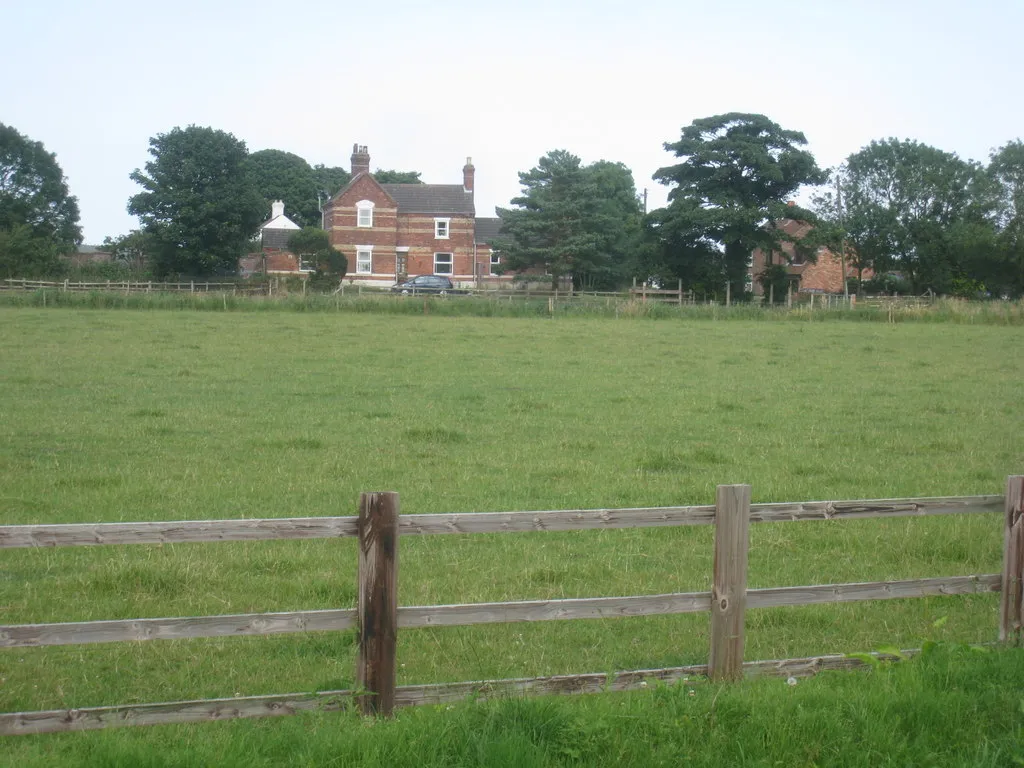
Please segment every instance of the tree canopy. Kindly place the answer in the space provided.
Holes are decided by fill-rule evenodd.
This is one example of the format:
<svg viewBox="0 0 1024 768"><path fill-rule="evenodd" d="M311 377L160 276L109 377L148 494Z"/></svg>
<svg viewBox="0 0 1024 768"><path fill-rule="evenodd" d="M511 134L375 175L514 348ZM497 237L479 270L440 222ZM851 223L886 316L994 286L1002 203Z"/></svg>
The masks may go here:
<svg viewBox="0 0 1024 768"><path fill-rule="evenodd" d="M0 123L0 271L12 276L36 276L59 269L59 256L73 251L81 239L77 199L70 195L66 180L54 154L47 151L41 142L31 140L13 128Z"/></svg>
<svg viewBox="0 0 1024 768"><path fill-rule="evenodd" d="M347 271L347 260L343 253L332 246L327 232L316 227L306 227L296 232L289 237L287 244L288 250L307 263L312 263L316 272L319 276L343 278Z"/></svg>
<svg viewBox="0 0 1024 768"><path fill-rule="evenodd" d="M993 214L996 202L995 189L981 165L915 141L889 139L875 141L847 158L840 185L845 199L844 229L858 258L878 272L898 271L908 280L913 291L957 292L976 281L970 276L991 260L994 246Z"/></svg>
<svg viewBox="0 0 1024 768"><path fill-rule="evenodd" d="M263 199L265 211L270 211L272 201L280 200L284 202L286 215L300 227L318 225L321 221L319 192L323 197L328 197L326 190L320 190L316 175L312 167L302 158L292 153L274 149L268 149L249 154L248 168L257 191Z"/></svg>
<svg viewBox="0 0 1024 768"><path fill-rule="evenodd" d="M421 173L412 171L378 170L372 173L373 178L380 183L411 184L422 184Z"/></svg>
<svg viewBox="0 0 1024 768"><path fill-rule="evenodd" d="M542 157L534 169L518 174L524 192L511 201L514 207L497 211L502 220L501 232L494 245L501 252L502 269L516 271L543 268L556 286L561 278L570 277L576 288L616 288L625 275L639 239L642 214L631 171L621 163L600 161L584 166L578 157L564 150L555 150Z"/></svg>
<svg viewBox="0 0 1024 768"><path fill-rule="evenodd" d="M1019 296L1024 295L1024 143L1015 139L992 153L987 172L995 186L994 191L996 198L996 225L998 229L998 253L988 277L994 288L1003 293Z"/></svg>
<svg viewBox="0 0 1024 768"><path fill-rule="evenodd" d="M809 152L801 148L808 142L801 132L785 129L761 114L731 113L699 119L683 129L679 141L666 143L665 148L683 162L657 170L653 178L671 187L668 207L653 213L652 222L665 265L676 267L679 278L728 281L735 296L743 292L751 252L759 247L770 253L788 236L775 225L784 218L813 219L812 213L786 204L803 185L822 183L824 175Z"/></svg>
<svg viewBox="0 0 1024 768"><path fill-rule="evenodd" d="M154 244L154 270L157 275L183 274L199 276L234 273L237 269L238 258L246 252L251 238L265 215L264 202L253 184L247 164L248 153L245 144L229 133L205 127L189 126L151 137L149 151L153 159L145 164L145 172L136 169L130 177L145 190L130 198L128 211L138 216Z"/></svg>

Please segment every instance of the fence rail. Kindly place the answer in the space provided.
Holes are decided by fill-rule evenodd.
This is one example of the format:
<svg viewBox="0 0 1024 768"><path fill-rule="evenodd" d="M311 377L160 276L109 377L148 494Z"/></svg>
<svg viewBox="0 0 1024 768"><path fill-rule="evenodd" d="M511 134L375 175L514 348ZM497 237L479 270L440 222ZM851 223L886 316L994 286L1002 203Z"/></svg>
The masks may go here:
<svg viewBox="0 0 1024 768"><path fill-rule="evenodd" d="M746 673L809 674L821 669L857 666L854 660L833 656L743 663L745 611L752 609L844 602L1001 592L999 640L1021 642L1024 583L1024 476L1010 476L1004 495L750 504L750 486L720 486L715 506L490 513L399 515L397 493L362 494L357 517L97 524L0 526L0 548L186 542L357 537L359 544L358 601L357 608L173 618L151 618L0 626L0 648L355 630L358 636L357 690L0 714L0 735L101 728L119 725L194 722L218 719L269 716L356 706L364 713L389 714L394 707L506 692L564 693L640 687L648 680L674 680L686 675L706 675L714 679L737 679ZM554 531L715 524L715 557L710 591L653 595L404 607L398 606L397 553L400 535ZM710 612L711 618L709 665L618 673L396 687L394 666L398 629ZM1005 513L1003 569L1001 573L855 583L746 589L747 526L752 522L795 522L1001 511Z"/></svg>
<svg viewBox="0 0 1024 768"><path fill-rule="evenodd" d="M0 282L0 290L52 290L60 292L113 292L125 294L138 293L229 293L241 295L265 295L268 288L264 285L244 285L234 282L189 281L184 282L136 281L131 280L125 281L53 281L18 279L5 279Z"/></svg>

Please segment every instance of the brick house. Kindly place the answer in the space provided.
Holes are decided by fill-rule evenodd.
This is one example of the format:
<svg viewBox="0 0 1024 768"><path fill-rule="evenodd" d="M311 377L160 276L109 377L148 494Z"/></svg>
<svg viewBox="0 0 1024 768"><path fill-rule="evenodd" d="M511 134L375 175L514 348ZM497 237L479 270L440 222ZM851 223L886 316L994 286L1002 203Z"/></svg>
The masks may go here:
<svg viewBox="0 0 1024 768"><path fill-rule="evenodd" d="M348 261L347 280L364 285L387 286L413 276L434 274L448 276L461 287L508 281L512 276L498 276L493 273L500 259L488 245L501 227L498 218L477 218L474 201L474 167L469 157L463 167L462 184L380 184L369 171L370 159L366 145L355 145L351 156L352 180L324 206L324 227L329 234L331 244L345 255Z"/></svg>
<svg viewBox="0 0 1024 768"><path fill-rule="evenodd" d="M812 264L796 251L792 242L782 242L781 247L782 253L774 251L767 255L761 248L753 250L748 280L755 296L763 296L764 289L757 279L766 266L772 264L786 264L794 291L808 293L840 294L844 293L842 262L839 255L824 247L819 249L816 262ZM806 222L786 218L778 223L779 228L788 235L798 240L805 236L813 227ZM857 270L848 260L846 271L847 280L857 278ZM874 274L871 269L863 269L863 278L868 279Z"/></svg>

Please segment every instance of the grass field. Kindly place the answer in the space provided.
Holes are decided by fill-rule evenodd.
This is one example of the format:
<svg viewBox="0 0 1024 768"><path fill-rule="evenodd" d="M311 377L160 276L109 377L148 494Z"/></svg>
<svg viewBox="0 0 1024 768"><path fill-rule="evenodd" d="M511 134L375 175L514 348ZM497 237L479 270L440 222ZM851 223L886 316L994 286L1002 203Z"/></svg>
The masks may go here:
<svg viewBox="0 0 1024 768"><path fill-rule="evenodd" d="M6 523L91 522L353 514L361 490L397 490L405 513L611 507L711 502L718 483L750 482L755 501L1001 493L1006 474L1024 471L1021 328L957 324L778 323L636 318L504 318L265 312L148 312L0 307L0 516ZM355 602L355 544L349 540L10 551L1 555L0 608L3 623L15 623L349 607ZM711 570L711 530L705 528L402 538L399 594L403 605L706 590ZM353 673L352 635L337 634L0 651L0 711L348 687ZM406 631L399 637L400 684L666 666L707 660L707 615ZM750 587L998 572L1002 529L996 515L884 521L758 525L751 532ZM999 610L995 596L967 597L750 611L747 659L918 645L924 637L973 642L995 639Z"/></svg>

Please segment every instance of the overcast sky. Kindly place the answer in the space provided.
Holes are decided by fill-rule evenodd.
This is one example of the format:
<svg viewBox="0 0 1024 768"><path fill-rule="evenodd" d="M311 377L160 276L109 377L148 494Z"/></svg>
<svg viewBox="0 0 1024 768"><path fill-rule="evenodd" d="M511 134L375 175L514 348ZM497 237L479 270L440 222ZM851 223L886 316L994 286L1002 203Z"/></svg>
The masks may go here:
<svg viewBox="0 0 1024 768"><path fill-rule="evenodd" d="M368 144L373 167L422 171L424 182L459 183L466 155L476 164L476 213L487 216L519 192L518 175L551 149L567 149L588 162L605 158L631 167L639 190L649 188L652 208L663 204L667 190L650 177L674 159L661 146L696 118L732 111L764 113L786 128L803 131L820 165L830 167L875 138L911 138L984 162L992 149L1024 135L1023 0L836 0L584 2L406 2L180 0L169 5L123 0L7 0L0 16L0 120L54 151L80 204L86 243L136 227L125 205L138 188L127 177L147 161L148 137L191 123L230 131L253 151L272 148L294 152L311 162L348 167L353 143Z"/></svg>

